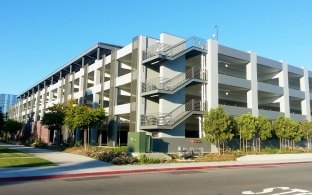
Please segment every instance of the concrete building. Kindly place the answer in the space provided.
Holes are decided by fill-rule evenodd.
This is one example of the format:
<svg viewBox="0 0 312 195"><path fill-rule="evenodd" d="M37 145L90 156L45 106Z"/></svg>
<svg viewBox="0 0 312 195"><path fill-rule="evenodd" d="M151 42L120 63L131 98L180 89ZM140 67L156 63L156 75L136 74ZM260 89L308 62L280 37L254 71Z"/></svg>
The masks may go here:
<svg viewBox="0 0 312 195"><path fill-rule="evenodd" d="M17 96L18 95L8 94L0 94L0 108L2 113L5 114L8 112L9 112L9 108L11 105L15 105L16 104Z"/></svg>
<svg viewBox="0 0 312 195"><path fill-rule="evenodd" d="M115 145L126 142L127 132L145 132L154 137L154 151L174 151L179 146L191 147L195 138L203 138L203 132L201 126L203 113L220 105L232 116L250 112L255 116L264 115L271 119L275 119L281 114L299 121L305 119L311 120L311 101L312 73L306 69L290 65L285 61L276 61L258 55L254 52L245 52L222 45L214 40L208 40L192 37L187 39L162 32L159 39L143 36L136 36L131 43L123 47L102 43L98 43L20 94L17 103L11 111L10 116L21 121L26 121L28 116L33 113L35 121L39 121L46 109L56 103L63 103L70 99L76 99L78 103L82 103L95 107L99 106L104 108L108 114L107 126L102 129L102 138L98 136L100 132L94 129L91 133L91 142L100 142L110 145ZM197 145L204 147L206 151L212 149L203 142Z"/></svg>

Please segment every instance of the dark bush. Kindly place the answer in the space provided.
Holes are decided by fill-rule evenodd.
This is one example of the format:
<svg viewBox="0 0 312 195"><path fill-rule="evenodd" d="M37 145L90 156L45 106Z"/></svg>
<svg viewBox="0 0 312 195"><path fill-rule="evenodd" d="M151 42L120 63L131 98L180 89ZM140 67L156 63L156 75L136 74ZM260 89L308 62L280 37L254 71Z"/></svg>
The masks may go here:
<svg viewBox="0 0 312 195"><path fill-rule="evenodd" d="M104 161L109 163L117 165L132 164L138 163L138 159L134 157L128 156L125 152L113 151L106 150L104 151L92 151L88 152L88 155L89 157Z"/></svg>

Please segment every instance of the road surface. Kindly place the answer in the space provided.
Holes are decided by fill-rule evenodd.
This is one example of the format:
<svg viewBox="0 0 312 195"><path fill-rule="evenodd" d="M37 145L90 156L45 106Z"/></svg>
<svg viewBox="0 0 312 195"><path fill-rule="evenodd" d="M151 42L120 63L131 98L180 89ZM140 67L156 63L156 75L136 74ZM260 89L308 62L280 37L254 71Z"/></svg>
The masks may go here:
<svg viewBox="0 0 312 195"><path fill-rule="evenodd" d="M207 169L207 170L148 173L142 174L134 174L107 176L99 177L79 178L31 181L9 182L0 182L0 194L51 194L55 195L70 194L89 194L131 194L135 195L148 194L155 194L159 195L166 194L190 194L221 195L256 194L266 194L277 195L281 194L294 195L303 195L312 194L312 163L307 164L289 165L265 167L248 168L244 167L238 168Z"/></svg>

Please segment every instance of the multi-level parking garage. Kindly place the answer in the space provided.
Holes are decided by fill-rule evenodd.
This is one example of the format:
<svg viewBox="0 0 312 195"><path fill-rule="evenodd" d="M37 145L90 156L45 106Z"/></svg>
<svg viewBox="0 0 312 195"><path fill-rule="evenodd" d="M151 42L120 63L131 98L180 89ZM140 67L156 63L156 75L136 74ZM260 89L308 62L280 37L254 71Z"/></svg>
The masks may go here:
<svg viewBox="0 0 312 195"><path fill-rule="evenodd" d="M154 137L154 149L164 151L176 150L176 146L192 146L189 138L202 138L203 134L201 126L203 113L220 105L232 116L250 112L255 116L262 114L273 120L282 114L299 121L305 119L311 120L310 95L310 85L312 88L312 73L306 69L293 66L284 61L276 61L259 56L254 52L244 52L218 44L215 40L206 40L195 37L185 39L170 34L162 33L159 39L143 36L135 37L132 42L124 47L102 43L97 44L20 94L16 105L10 109L10 117L25 122L32 115L37 125L40 125L40 119L48 108L57 103L64 103L73 98L80 104L85 104L95 107L99 106L104 108L108 114L108 120L101 128L92 130L90 135L91 143L100 144L116 145L120 143L125 144L127 139L127 131L139 132L143 131ZM206 145L205 149L210 150L210 146Z"/></svg>

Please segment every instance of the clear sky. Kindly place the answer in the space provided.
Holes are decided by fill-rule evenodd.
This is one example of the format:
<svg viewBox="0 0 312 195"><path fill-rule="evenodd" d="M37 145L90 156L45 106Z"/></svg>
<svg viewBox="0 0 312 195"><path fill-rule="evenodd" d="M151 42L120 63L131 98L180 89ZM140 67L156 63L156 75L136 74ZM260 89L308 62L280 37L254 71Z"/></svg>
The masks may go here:
<svg viewBox="0 0 312 195"><path fill-rule="evenodd" d="M290 64L298 66L306 66L312 71L312 0L306 0L0 0L0 93L19 94L88 48L100 41L120 45L125 45L131 42L132 38L141 34L158 38L160 33L165 32L178 35L186 38L194 35L203 38L211 38L213 33L213 25L219 25L219 43L231 47L246 51L254 51L259 55L276 60L285 60Z"/></svg>

